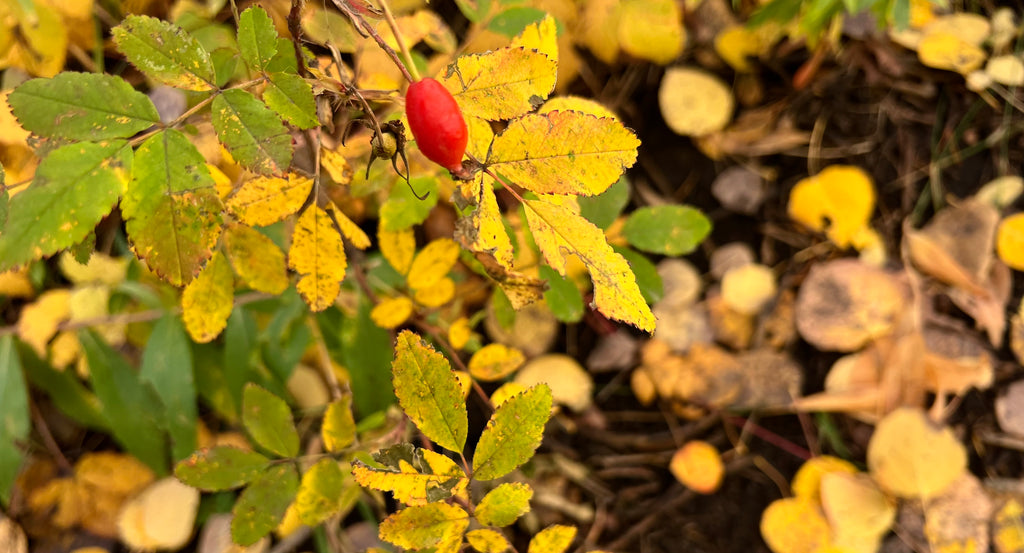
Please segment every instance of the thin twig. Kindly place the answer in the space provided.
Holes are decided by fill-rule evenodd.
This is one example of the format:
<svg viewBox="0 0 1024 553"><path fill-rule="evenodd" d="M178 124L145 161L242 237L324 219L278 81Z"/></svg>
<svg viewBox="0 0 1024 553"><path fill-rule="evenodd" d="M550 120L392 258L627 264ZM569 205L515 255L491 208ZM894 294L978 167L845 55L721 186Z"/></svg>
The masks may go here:
<svg viewBox="0 0 1024 553"><path fill-rule="evenodd" d="M341 11L360 29L375 40L380 48L390 57L405 77L410 83L415 81L407 68L393 48L391 48L368 22L358 13L353 11L345 2L338 0L332 0L335 6Z"/></svg>

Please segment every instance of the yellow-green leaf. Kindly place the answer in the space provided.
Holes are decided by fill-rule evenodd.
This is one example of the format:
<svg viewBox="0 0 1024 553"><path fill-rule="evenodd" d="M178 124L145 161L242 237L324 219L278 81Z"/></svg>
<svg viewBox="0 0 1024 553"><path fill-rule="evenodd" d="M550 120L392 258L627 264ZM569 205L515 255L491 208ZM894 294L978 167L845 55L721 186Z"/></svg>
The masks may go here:
<svg viewBox="0 0 1024 553"><path fill-rule="evenodd" d="M511 545L502 533L492 529L483 528L470 531L466 533L466 539L471 546L481 553L502 553L510 548Z"/></svg>
<svg viewBox="0 0 1024 553"><path fill-rule="evenodd" d="M514 254L513 246L504 225L503 219L492 187L481 178L465 185L464 193L475 200L476 208L468 217L460 220L456 227L455 236L466 249L474 252L490 254L507 271L512 271Z"/></svg>
<svg viewBox="0 0 1024 553"><path fill-rule="evenodd" d="M427 505L409 507L391 515L380 524L379 529L380 538L399 547L410 549L436 548L436 553L455 553L461 544L462 537L469 524L468 514L459 506L442 503L432 503Z"/></svg>
<svg viewBox="0 0 1024 553"><path fill-rule="evenodd" d="M289 173L287 179L275 177L258 176L243 183L227 200L226 205L243 223L254 226L266 226L281 220L297 211L304 203L312 189L313 181L309 178L293 173Z"/></svg>
<svg viewBox="0 0 1024 553"><path fill-rule="evenodd" d="M494 343L483 347L472 356L468 364L468 368L471 375L478 380L487 381L500 380L513 373L525 362L525 356L520 350L500 344Z"/></svg>
<svg viewBox="0 0 1024 553"><path fill-rule="evenodd" d="M477 521L486 526L503 527L513 524L518 518L530 511L529 502L533 495L533 490L528 484L515 482L516 483L504 483L491 490L480 501L474 513Z"/></svg>
<svg viewBox="0 0 1024 553"><path fill-rule="evenodd" d="M577 528L572 526L560 525L552 525L537 533L531 540L528 547L528 553L562 553L568 549L577 532Z"/></svg>
<svg viewBox="0 0 1024 553"><path fill-rule="evenodd" d="M245 167L257 173L281 175L289 169L293 154L290 133L279 116L253 95L245 90L234 88L223 91L214 98L211 107L212 116L211 120L219 140L231 154L233 158Z"/></svg>
<svg viewBox="0 0 1024 553"><path fill-rule="evenodd" d="M539 384L507 399L495 410L482 433L473 458L473 477L479 480L490 480L504 476L531 458L542 439L543 431L549 417L552 404L551 388L544 384Z"/></svg>
<svg viewBox="0 0 1024 553"><path fill-rule="evenodd" d="M539 200L526 200L528 224L547 263L564 275L567 254L576 254L586 265L594 285L594 303L599 312L610 318L630 323L645 331L652 331L655 326L655 318L640 291L628 262L607 243L603 231L566 207Z"/></svg>
<svg viewBox="0 0 1024 553"><path fill-rule="evenodd" d="M461 452L465 444L468 432L468 419L464 396L447 360L412 332L404 331L398 336L395 359L392 366L394 390L401 407L425 436L449 450Z"/></svg>
<svg viewBox="0 0 1024 553"><path fill-rule="evenodd" d="M554 88L557 74L557 63L544 54L523 47L499 49L488 53L462 56L456 60L454 71L440 80L453 95L465 115L490 120L510 119L529 112L536 107L531 103L534 97L544 100Z"/></svg>
<svg viewBox="0 0 1024 553"><path fill-rule="evenodd" d="M251 289L276 295L282 293L288 287L288 280L284 254L271 239L253 228L243 225L233 225L226 230L224 241L226 252L236 273Z"/></svg>
<svg viewBox="0 0 1024 553"><path fill-rule="evenodd" d="M314 465L303 475L295 501L295 508L302 523L310 526L314 526L338 513L342 507L341 501L345 487L345 474L337 460L328 457L321 460Z"/></svg>
<svg viewBox="0 0 1024 553"><path fill-rule="evenodd" d="M408 283L411 288L416 289L426 288L436 283L446 276L458 259L459 247L453 240L446 238L439 238L432 241L419 252L412 261L408 276Z"/></svg>
<svg viewBox="0 0 1024 553"><path fill-rule="evenodd" d="M334 453L340 451L354 442L356 428L351 408L352 398L350 394L346 394L329 404L323 418L321 433L326 451Z"/></svg>
<svg viewBox="0 0 1024 553"><path fill-rule="evenodd" d="M364 487L392 493L396 500L410 506L423 505L461 493L469 483L465 473L449 459L437 453L424 450L419 451L431 465L432 473L421 473L404 460L399 462L400 466L398 470L389 468L379 469L370 467L357 462L353 467L352 472L357 482ZM449 463L441 463L436 457L446 459Z"/></svg>
<svg viewBox="0 0 1024 553"><path fill-rule="evenodd" d="M169 86L197 91L205 91L215 88L215 71L209 55L195 38L173 23L147 16L129 15L116 27L112 29L112 36L117 47L133 65L153 80Z"/></svg>
<svg viewBox="0 0 1024 553"><path fill-rule="evenodd" d="M226 446L220 446L197 451L177 464L174 470L175 476L188 485L207 491L218 491L236 488L250 482L256 478L269 466L270 460L259 453Z"/></svg>
<svg viewBox="0 0 1024 553"><path fill-rule="evenodd" d="M210 260L202 271L185 289L182 295L182 316L185 326L193 340L200 343L210 342L224 330L233 307L233 278L230 266L219 251Z"/></svg>
<svg viewBox="0 0 1024 553"><path fill-rule="evenodd" d="M617 181L624 171L635 163L640 142L632 132L616 119L599 117L574 111L554 111L542 114L530 114L512 121L502 133L496 135L487 162L511 181L531 191L539 193L590 195L599 194Z"/></svg>
<svg viewBox="0 0 1024 553"><path fill-rule="evenodd" d="M285 401L256 384L250 383L245 386L243 393L242 418L243 424L256 443L262 447L282 457L295 457L299 450L299 437L293 421L290 409Z"/></svg>
<svg viewBox="0 0 1024 553"><path fill-rule="evenodd" d="M231 532L233 541L239 545L248 546L253 544L276 527L284 517L285 512L295 497L299 486L299 480L294 464L288 463L270 467L247 487L240 495L232 511Z"/></svg>
<svg viewBox="0 0 1024 553"><path fill-rule="evenodd" d="M335 228L328 213L315 205L310 205L298 218L292 237L292 243L288 253L288 266L303 275L296 288L314 311L321 311L330 306L340 292L340 281L344 278L347 262L340 234Z"/></svg>
<svg viewBox="0 0 1024 553"><path fill-rule="evenodd" d="M682 14L679 5L673 0L624 0L621 5L619 25L619 40L622 49L631 55L665 65L677 58L683 49L686 38L686 33L682 23Z"/></svg>

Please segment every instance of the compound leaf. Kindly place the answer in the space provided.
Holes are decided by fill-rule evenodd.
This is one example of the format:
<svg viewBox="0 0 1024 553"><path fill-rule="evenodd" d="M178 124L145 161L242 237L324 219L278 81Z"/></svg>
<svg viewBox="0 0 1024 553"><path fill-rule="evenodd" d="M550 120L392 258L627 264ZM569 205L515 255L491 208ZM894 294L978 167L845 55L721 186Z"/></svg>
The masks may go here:
<svg viewBox="0 0 1024 553"><path fill-rule="evenodd" d="M213 179L202 155L182 132L167 128L147 139L138 149L131 182L121 204L126 223L126 228L136 254L150 269L175 286L181 286L190 282L210 257L222 229L221 204L215 188Z"/></svg>
<svg viewBox="0 0 1024 553"><path fill-rule="evenodd" d="M550 388L543 383L532 387L506 400L498 406L488 422L479 440L473 460L473 477L479 480L490 480L504 476L531 458L541 441L544 428L549 417L552 404L552 396Z"/></svg>
<svg viewBox="0 0 1024 553"><path fill-rule="evenodd" d="M422 341L419 336L409 331L403 331L398 337L392 369L395 393L402 408L425 436L449 450L461 452L465 445L468 432L468 418L464 396L456 378L444 356Z"/></svg>
<svg viewBox="0 0 1024 553"><path fill-rule="evenodd" d="M206 91L216 88L214 67L209 55L196 39L179 27L169 22L147 16L129 15L116 27L112 29L113 38L117 47L133 65L153 80L169 86L196 91Z"/></svg>
<svg viewBox="0 0 1024 553"><path fill-rule="evenodd" d="M57 137L75 140L103 140L115 138L127 138L160 122L159 115L151 100L119 77L104 74L63 72L50 79L32 79L17 87L7 98L12 111L26 130L44 137Z"/></svg>
<svg viewBox="0 0 1024 553"><path fill-rule="evenodd" d="M49 255L82 241L112 208L130 178L132 165L132 150L124 140L101 143L84 142L67 145L52 151L40 164L31 185L10 200L8 220L0 236L0 271L4 271L29 261Z"/></svg>
<svg viewBox="0 0 1024 553"><path fill-rule="evenodd" d="M594 195L602 193L618 180L624 171L635 163L640 142L633 133L614 118L605 118L574 111L554 111L542 114L530 114L512 121L501 134L496 135L487 162L512 181L535 193Z"/></svg>
<svg viewBox="0 0 1024 553"><path fill-rule="evenodd" d="M219 491L237 488L254 480L270 465L270 459L258 453L227 446L218 446L213 448L203 449L195 452L175 466L175 476L188 485L206 491Z"/></svg>
<svg viewBox="0 0 1024 553"><path fill-rule="evenodd" d="M285 401L256 384L250 383L244 388L242 406L242 422L248 432L260 446L282 457L295 457L299 450L299 437L293 421L290 409Z"/></svg>
<svg viewBox="0 0 1024 553"><path fill-rule="evenodd" d="M227 89L217 96L212 103L212 122L220 141L231 154L235 160L247 168L259 174L284 174L291 163L292 153L291 136L280 117L249 92L239 89Z"/></svg>

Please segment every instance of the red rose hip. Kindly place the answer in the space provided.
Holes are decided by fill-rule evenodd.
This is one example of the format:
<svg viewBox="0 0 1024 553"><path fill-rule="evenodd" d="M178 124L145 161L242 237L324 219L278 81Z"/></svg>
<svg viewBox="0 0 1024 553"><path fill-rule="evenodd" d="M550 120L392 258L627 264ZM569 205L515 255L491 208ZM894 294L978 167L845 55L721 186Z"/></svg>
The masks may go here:
<svg viewBox="0 0 1024 553"><path fill-rule="evenodd" d="M431 78L425 78L409 85L406 96L406 110L410 128L420 150L427 158L454 172L459 172L468 139L468 130L460 109L454 98L442 84Z"/></svg>

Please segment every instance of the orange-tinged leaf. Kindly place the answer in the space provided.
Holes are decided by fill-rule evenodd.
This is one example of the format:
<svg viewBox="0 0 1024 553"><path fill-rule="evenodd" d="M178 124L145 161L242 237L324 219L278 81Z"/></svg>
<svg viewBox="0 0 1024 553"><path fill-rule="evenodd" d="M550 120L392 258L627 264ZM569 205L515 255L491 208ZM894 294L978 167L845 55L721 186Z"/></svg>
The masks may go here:
<svg viewBox="0 0 1024 553"><path fill-rule="evenodd" d="M441 503L431 503L426 505L409 507L391 515L380 524L379 531L381 539L400 547L414 549L436 548L436 553L455 553L461 544L463 534L469 524L469 516L460 506Z"/></svg>
<svg viewBox="0 0 1024 553"><path fill-rule="evenodd" d="M401 325L414 313L414 306L412 301L406 296L398 296L384 299L371 310L370 316L374 323L381 328L392 329Z"/></svg>
<svg viewBox="0 0 1024 553"><path fill-rule="evenodd" d="M548 527L535 534L530 541L528 548L528 553L562 553L568 549L577 532L577 528L573 526L560 525L556 524Z"/></svg>
<svg viewBox="0 0 1024 553"><path fill-rule="evenodd" d="M233 276L228 262L220 252L216 252L196 278L191 281L182 294L182 316L186 329L194 341L201 343L209 342L218 336L225 327L233 306Z"/></svg>
<svg viewBox="0 0 1024 553"><path fill-rule="evenodd" d="M831 531L827 521L815 501L805 498L787 498L773 501L763 513L760 525L761 533L769 548L775 553L814 553L831 542Z"/></svg>
<svg viewBox="0 0 1024 553"><path fill-rule="evenodd" d="M887 415L877 426L868 446L867 461L871 474L882 488L899 497L928 499L941 493L966 470L967 456L963 444L958 441L949 428L938 426L927 418L922 410L910 408L900 408Z"/></svg>
<svg viewBox="0 0 1024 553"><path fill-rule="evenodd" d="M686 40L686 33L682 23L682 14L676 0L624 0L621 5L619 24L619 40L622 50L634 56L664 65L676 59L682 51Z"/></svg>
<svg viewBox="0 0 1024 553"><path fill-rule="evenodd" d="M717 449L709 443L699 440L692 440L687 443L674 454L669 464L669 469L678 481L692 490L702 494L712 494L720 487L724 474L724 465Z"/></svg>
<svg viewBox="0 0 1024 553"><path fill-rule="evenodd" d="M416 289L414 295L415 302L426 307L439 307L454 299L456 287L454 282L451 278L445 277L440 280L428 286Z"/></svg>
<svg viewBox="0 0 1024 553"><path fill-rule="evenodd" d="M473 198L477 208L466 218L461 219L456 226L455 236L466 249L474 252L490 254L507 272L513 269L514 249L504 225L503 219L492 187L481 178L466 184L462 192L466 197Z"/></svg>
<svg viewBox="0 0 1024 553"><path fill-rule="evenodd" d="M527 26L510 44L511 48L523 47L528 50L534 50L545 55L557 65L559 53L557 38L557 27L555 18L548 14L541 20Z"/></svg>
<svg viewBox="0 0 1024 553"><path fill-rule="evenodd" d="M499 49L488 53L460 56L455 63L455 70L439 80L453 95L465 115L490 120L510 119L532 111L535 106L530 102L533 97L546 98L554 88L557 75L557 63L544 54L523 47Z"/></svg>
<svg viewBox="0 0 1024 553"><path fill-rule="evenodd" d="M444 278L453 267L458 259L459 247L453 240L446 238L438 238L426 245L413 259L408 276L408 283L410 287L417 290L432 286Z"/></svg>
<svg viewBox="0 0 1024 553"><path fill-rule="evenodd" d="M1018 213L1007 217L1000 223L997 233L996 247L999 258L1009 266L1019 271L1024 271L1024 213Z"/></svg>
<svg viewBox="0 0 1024 553"><path fill-rule="evenodd" d="M224 235L225 251L236 273L251 289L272 294L281 294L289 285L284 254L269 237L250 227L243 225L231 225Z"/></svg>
<svg viewBox="0 0 1024 553"><path fill-rule="evenodd" d="M495 530L486 528L482 528L467 532L465 537L469 544L476 550L481 553L501 553L509 549L511 545L503 534Z"/></svg>
<svg viewBox="0 0 1024 553"><path fill-rule="evenodd" d="M853 245L854 240L867 226L875 206L875 192L871 178L857 166L835 165L825 169L818 174L799 181L792 190L788 206L788 213L794 220L816 231L824 231L831 241L842 249Z"/></svg>
<svg viewBox="0 0 1024 553"><path fill-rule="evenodd" d="M356 249L364 250L369 247L371 243L369 238L363 230L354 222L338 209L334 209L332 212L342 233L351 243Z"/></svg>
<svg viewBox="0 0 1024 553"><path fill-rule="evenodd" d="M567 254L571 253L580 257L587 267L594 285L594 305L604 316L632 324L645 331L652 331L655 326L655 318L640 291L628 262L606 242L603 231L585 219L565 207L538 200L526 200L528 224L547 263L563 274Z"/></svg>
<svg viewBox="0 0 1024 553"><path fill-rule="evenodd" d="M792 490L795 496L810 499L816 502L820 502L820 489L822 477L826 474L834 473L857 474L857 468L847 461L833 456L824 455L812 458L803 464L793 478L791 485Z"/></svg>
<svg viewBox="0 0 1024 553"><path fill-rule="evenodd" d="M500 344L495 343L485 346L476 352L470 359L468 366L470 374L478 380L487 381L501 380L514 372L525 362L525 356L520 350Z"/></svg>
<svg viewBox="0 0 1024 553"><path fill-rule="evenodd" d="M243 223L253 226L266 226L281 220L297 211L304 203L312 189L313 181L309 178L290 172L287 178L261 176L255 177L243 183L227 201L227 206Z"/></svg>
<svg viewBox="0 0 1024 553"><path fill-rule="evenodd" d="M57 332L59 324L70 316L70 305L71 291L66 289L54 289L41 294L36 301L24 307L17 324L18 337L32 348L41 357L46 358L46 345Z"/></svg>
<svg viewBox="0 0 1024 553"><path fill-rule="evenodd" d="M515 120L500 134L495 137L488 163L513 182L531 191L539 193L594 195L599 194L617 181L624 171L635 163L640 142L633 133L617 120L571 111L560 111L541 114L530 114Z"/></svg>
<svg viewBox="0 0 1024 553"><path fill-rule="evenodd" d="M340 234L334 227L329 214L316 205L310 205L298 218L292 237L292 243L288 253L288 267L304 275L297 285L297 289L314 311L322 311L330 305L340 292L340 281L344 278L347 262Z"/></svg>
<svg viewBox="0 0 1024 553"><path fill-rule="evenodd" d="M387 231L378 226L378 244L383 256L398 273L404 275L408 273L415 255L416 240L414 230L410 228L399 231Z"/></svg>

